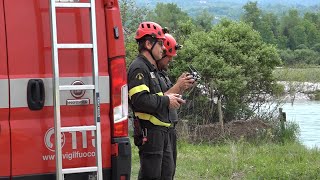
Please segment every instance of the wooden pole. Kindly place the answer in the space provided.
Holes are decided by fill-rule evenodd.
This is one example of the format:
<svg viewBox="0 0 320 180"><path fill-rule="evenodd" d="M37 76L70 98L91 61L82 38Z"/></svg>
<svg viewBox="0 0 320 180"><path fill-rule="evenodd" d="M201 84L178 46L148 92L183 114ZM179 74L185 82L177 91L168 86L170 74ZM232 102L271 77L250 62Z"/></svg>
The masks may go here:
<svg viewBox="0 0 320 180"><path fill-rule="evenodd" d="M285 126L286 118L286 114L287 113L283 112L283 108L279 108L279 117L281 129L282 143L284 143L284 138Z"/></svg>
<svg viewBox="0 0 320 180"><path fill-rule="evenodd" d="M224 127L223 116L222 107L221 100L221 96L218 96L217 106L218 106L219 121L221 126L222 133L224 136Z"/></svg>

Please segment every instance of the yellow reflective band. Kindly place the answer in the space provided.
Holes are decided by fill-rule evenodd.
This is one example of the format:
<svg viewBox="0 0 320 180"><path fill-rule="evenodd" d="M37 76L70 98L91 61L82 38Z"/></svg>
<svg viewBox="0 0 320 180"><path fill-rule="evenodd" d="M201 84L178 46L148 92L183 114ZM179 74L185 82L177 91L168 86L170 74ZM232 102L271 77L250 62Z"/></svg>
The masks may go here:
<svg viewBox="0 0 320 180"><path fill-rule="evenodd" d="M147 87L147 86L143 84L144 85L140 85L130 89L129 92L129 96L130 100L131 98L134 94L144 91L146 91L150 92L149 87Z"/></svg>
<svg viewBox="0 0 320 180"><path fill-rule="evenodd" d="M163 92L157 92L159 93L155 93L160 96L164 96Z"/></svg>
<svg viewBox="0 0 320 180"><path fill-rule="evenodd" d="M151 123L155 125L160 126L170 127L171 124L170 123L166 123L161 121L157 118L149 114L137 112L135 112L135 117L136 115L139 119L143 120L147 120L151 122Z"/></svg>

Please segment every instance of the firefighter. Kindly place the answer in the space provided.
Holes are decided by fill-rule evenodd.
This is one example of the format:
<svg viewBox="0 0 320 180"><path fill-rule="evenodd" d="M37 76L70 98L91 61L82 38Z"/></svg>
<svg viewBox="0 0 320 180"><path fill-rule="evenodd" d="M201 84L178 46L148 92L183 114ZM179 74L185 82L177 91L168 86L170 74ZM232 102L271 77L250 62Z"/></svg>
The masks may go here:
<svg viewBox="0 0 320 180"><path fill-rule="evenodd" d="M181 103L186 103L178 94L174 93L166 93L165 95L160 83L159 71L157 68L157 63L163 56L164 47L162 42L166 39L162 28L159 24L152 22L142 22L137 29L135 38L138 44L138 48L139 54L136 59L132 62L128 70L129 102L135 117L134 120L134 144L139 147L140 167L138 179L160 179L171 180L174 172L174 165L173 154L169 136L169 128L172 124L169 119L169 109L175 109L179 108Z"/></svg>
<svg viewBox="0 0 320 180"><path fill-rule="evenodd" d="M181 75L176 82L176 84L173 84L169 78L166 71L168 70L169 66L173 59L173 57L177 56L177 50L179 50L182 46L178 44L177 43L173 36L167 33L165 33L165 38L164 45L166 49L164 55L161 60L157 61L157 65L159 70L160 70L160 76L162 80L162 88L166 91L165 94L170 93L174 93L182 95L184 91L190 88L194 85L195 80L192 77L194 76L187 74L189 73L182 73ZM174 125L169 128L169 135L172 149L173 153L174 165L174 172L175 174L177 155L177 149L176 145L177 139L176 131L175 127L178 122L178 116L177 109L170 109L169 114L169 119L173 124Z"/></svg>

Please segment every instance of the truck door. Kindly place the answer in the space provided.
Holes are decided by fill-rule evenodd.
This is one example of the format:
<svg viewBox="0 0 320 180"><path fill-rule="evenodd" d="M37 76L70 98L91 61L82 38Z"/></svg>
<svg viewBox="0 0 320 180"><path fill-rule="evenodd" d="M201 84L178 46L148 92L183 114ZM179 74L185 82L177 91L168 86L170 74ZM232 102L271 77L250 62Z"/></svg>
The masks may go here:
<svg viewBox="0 0 320 180"><path fill-rule="evenodd" d="M12 161L12 179L55 179L55 169L54 116L52 82L52 61L49 4L49 0L35 0L31 1L11 0L1 0L4 2L7 37L8 66L10 90L10 103L11 109L10 113ZM99 67L100 106L102 137L102 147L103 171L104 179L111 179L111 148L110 109L110 94L106 36L104 10L102 1L96 1L96 11ZM70 132L62 133L62 140L63 168L73 168L95 165L94 133L90 131L82 131L80 132ZM58 43L90 43L90 26L89 9L83 8L66 8L57 10L57 30ZM68 49L59 51L60 85L83 84L87 85L92 84L91 75L92 70L91 61L92 55L90 49ZM94 125L93 116L92 93L84 91L60 91L60 100L61 122L63 126ZM88 177L74 177L74 175L66 176L66 180L75 179L89 179L93 174L78 174ZM8 119L0 119L5 123ZM1 45L0 52L4 51Z"/></svg>
<svg viewBox="0 0 320 180"><path fill-rule="evenodd" d="M10 173L10 166L11 168L10 159L10 140L9 117L9 92L7 67L7 56L6 51L7 53L6 42L6 35L5 28L4 13L3 0L0 0L0 179L9 179Z"/></svg>

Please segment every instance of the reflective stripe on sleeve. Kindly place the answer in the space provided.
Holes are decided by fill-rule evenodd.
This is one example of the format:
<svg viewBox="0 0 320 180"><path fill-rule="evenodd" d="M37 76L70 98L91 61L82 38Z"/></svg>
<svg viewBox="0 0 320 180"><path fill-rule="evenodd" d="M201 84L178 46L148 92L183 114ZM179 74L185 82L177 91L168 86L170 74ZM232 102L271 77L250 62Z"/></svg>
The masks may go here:
<svg viewBox="0 0 320 180"><path fill-rule="evenodd" d="M129 96L130 100L131 98L134 94L144 91L146 91L150 92L149 87L144 84L137 86L130 89L129 92Z"/></svg>
<svg viewBox="0 0 320 180"><path fill-rule="evenodd" d="M161 121L157 118L156 117L149 114L137 112L135 112L135 117L136 115L139 119L143 120L147 120L151 122L151 123L155 125L160 126L170 127L171 124L170 123L166 123Z"/></svg>
<svg viewBox="0 0 320 180"><path fill-rule="evenodd" d="M157 92L159 93L155 93L160 96L164 96L163 92Z"/></svg>

